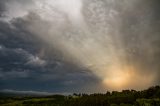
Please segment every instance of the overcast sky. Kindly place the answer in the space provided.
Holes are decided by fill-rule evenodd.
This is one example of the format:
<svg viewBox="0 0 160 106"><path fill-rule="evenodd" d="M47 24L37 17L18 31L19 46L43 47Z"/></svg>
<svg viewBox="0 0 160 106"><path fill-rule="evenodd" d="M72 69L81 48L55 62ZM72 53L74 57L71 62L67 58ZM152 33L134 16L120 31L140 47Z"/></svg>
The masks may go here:
<svg viewBox="0 0 160 106"><path fill-rule="evenodd" d="M104 92L107 90L135 89L139 90L144 89L147 87L160 84L160 17L159 10L160 12L159 0L81 0L0 0L0 90L19 91L28 91L61 93L84 92Z"/></svg>

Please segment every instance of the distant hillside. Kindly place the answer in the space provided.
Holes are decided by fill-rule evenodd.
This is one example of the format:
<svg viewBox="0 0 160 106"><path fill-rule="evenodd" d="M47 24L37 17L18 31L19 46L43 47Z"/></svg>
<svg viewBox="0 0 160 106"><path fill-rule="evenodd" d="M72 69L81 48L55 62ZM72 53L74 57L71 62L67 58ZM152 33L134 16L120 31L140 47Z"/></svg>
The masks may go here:
<svg viewBox="0 0 160 106"><path fill-rule="evenodd" d="M104 94L99 93L91 94L78 94L74 93L73 95L63 96L65 95L54 95L46 96L43 95L35 97L35 95L29 94L4 93L0 93L2 94L0 100L0 106L160 106L160 86L154 86L142 91L130 90L124 90L120 92L116 91L108 92L108 91Z"/></svg>
<svg viewBox="0 0 160 106"><path fill-rule="evenodd" d="M17 96L21 97L24 96L22 97L29 96L45 96L54 95L51 93L45 92L31 91L22 91L8 90L4 90L0 91L0 97L16 97Z"/></svg>

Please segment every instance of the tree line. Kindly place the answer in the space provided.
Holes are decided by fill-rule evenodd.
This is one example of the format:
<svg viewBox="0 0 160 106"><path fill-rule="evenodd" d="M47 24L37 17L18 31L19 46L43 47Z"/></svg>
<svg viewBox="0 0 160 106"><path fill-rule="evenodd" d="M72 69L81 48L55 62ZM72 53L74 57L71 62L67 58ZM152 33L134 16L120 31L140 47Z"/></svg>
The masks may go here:
<svg viewBox="0 0 160 106"><path fill-rule="evenodd" d="M144 90L140 91L132 90L122 90L121 92L115 91L110 92L108 91L105 93L96 93L92 94L80 93L79 94L75 93L72 95L65 96L63 95L54 95L45 97L41 96L43 97L16 97L0 98L0 106L160 106L160 86L154 86Z"/></svg>

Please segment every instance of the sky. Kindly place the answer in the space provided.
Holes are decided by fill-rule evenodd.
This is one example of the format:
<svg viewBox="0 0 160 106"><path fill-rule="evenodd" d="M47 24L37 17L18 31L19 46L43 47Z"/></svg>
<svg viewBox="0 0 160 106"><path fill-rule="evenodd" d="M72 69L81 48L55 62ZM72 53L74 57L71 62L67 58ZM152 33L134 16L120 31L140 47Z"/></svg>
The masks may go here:
<svg viewBox="0 0 160 106"><path fill-rule="evenodd" d="M160 9L160 0L81 0L0 0L0 91L27 92L36 92L66 93L81 92L87 93L113 91L113 90L132 89L141 90L151 86L160 84L160 15L159 13Z"/></svg>

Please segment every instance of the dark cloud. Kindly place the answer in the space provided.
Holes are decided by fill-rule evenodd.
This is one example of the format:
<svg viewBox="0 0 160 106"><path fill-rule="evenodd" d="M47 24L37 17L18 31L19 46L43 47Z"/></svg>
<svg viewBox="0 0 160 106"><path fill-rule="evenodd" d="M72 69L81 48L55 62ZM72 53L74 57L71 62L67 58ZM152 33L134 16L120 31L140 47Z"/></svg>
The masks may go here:
<svg viewBox="0 0 160 106"><path fill-rule="evenodd" d="M14 88L12 89L29 90L44 90L52 92L62 92L66 91L70 92L75 91L79 92L82 88L89 85L87 85L88 83L93 81L94 84L98 83L98 79L91 73L90 72L87 74L85 69L82 69L74 64L63 61L63 59L60 54L52 48L48 47L51 46L47 44L29 32L24 28L24 24L22 20L21 22L21 19L15 19L9 24L5 22L1 21L0 24L1 24L0 31L0 77L1 81L0 82L1 84L0 89L9 89Z"/></svg>
<svg viewBox="0 0 160 106"><path fill-rule="evenodd" d="M136 72L144 78L143 76L153 75L156 79L151 84L159 84L160 80L160 35L160 13L159 0L137 0L131 1L125 0L121 1L111 0L87 0L83 1L82 13L84 16L84 22L82 26L77 25L79 29L76 29L69 17L69 15L54 8L52 15L42 10L46 9L45 6L38 11L32 11L27 9L34 6L33 0L1 0L0 3L0 76L0 89L5 89L36 90L42 90L58 92L77 92L82 91L86 92L93 91L99 91L104 88L97 88L96 86L100 87L102 78L99 75L105 74L103 72L97 75L93 69L91 67L95 65L94 59L98 61L98 59L102 60L106 60L106 53L112 59L116 59L120 60L122 66L129 65L136 67ZM104 65L106 69L116 61L107 60L112 63L106 64L100 64L100 67ZM87 64L86 60L90 62L89 67L83 67ZM23 10L15 11L17 6ZM51 16L55 18L55 20L50 21ZM70 50L74 50L70 57L68 54L72 51ZM81 64L80 64L75 60L78 58ZM102 52L102 57L97 58L97 56L101 56ZM54 26L50 24L54 22ZM9 18L7 21L5 19ZM133 84L132 87L136 85Z"/></svg>
<svg viewBox="0 0 160 106"><path fill-rule="evenodd" d="M3 13L5 10L5 8L3 4L1 3L2 1L0 3L0 17L3 17L4 14Z"/></svg>

